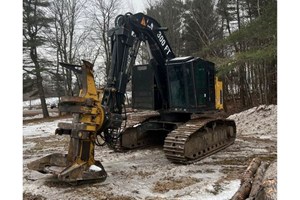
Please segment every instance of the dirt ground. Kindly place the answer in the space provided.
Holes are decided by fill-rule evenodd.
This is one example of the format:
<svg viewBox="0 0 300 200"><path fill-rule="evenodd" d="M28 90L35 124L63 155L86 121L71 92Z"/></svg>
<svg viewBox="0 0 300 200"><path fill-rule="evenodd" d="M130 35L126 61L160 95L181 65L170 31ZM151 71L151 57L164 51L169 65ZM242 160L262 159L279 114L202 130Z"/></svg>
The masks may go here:
<svg viewBox="0 0 300 200"><path fill-rule="evenodd" d="M114 200L119 199L123 200L140 199L213 199L217 200L222 199L230 199L239 187L241 175L253 157L259 156L264 160L275 160L277 157L277 106L271 105L269 106L260 106L228 117L235 120L237 124L237 138L234 144L227 148L209 157L190 165L182 165L171 163L165 158L162 147L152 147L120 153L114 152L107 147L96 147L95 154L96 159L100 160L108 174L108 177L105 182L86 185L75 186L71 186L65 183L58 182L50 175L41 174L27 169L27 163L48 154L57 152L62 153L67 151L69 136L56 136L53 134L57 123L61 121L69 121L72 119L66 118L53 121L41 121L23 124L23 199L109 199Z"/></svg>

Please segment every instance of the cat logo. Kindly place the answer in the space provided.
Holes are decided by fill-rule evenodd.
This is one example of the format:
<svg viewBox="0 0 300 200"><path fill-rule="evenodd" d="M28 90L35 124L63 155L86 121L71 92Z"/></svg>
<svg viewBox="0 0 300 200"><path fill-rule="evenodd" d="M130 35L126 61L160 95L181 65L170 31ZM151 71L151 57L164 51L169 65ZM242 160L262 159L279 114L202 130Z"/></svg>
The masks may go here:
<svg viewBox="0 0 300 200"><path fill-rule="evenodd" d="M143 17L141 21L141 25L146 26L145 18Z"/></svg>

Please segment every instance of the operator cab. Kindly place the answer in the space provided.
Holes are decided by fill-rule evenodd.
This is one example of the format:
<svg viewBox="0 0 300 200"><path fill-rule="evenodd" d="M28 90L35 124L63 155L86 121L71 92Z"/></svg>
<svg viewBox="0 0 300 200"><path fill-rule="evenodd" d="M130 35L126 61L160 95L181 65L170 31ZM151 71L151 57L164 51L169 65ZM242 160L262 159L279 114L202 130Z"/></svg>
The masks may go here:
<svg viewBox="0 0 300 200"><path fill-rule="evenodd" d="M168 60L164 66L166 75L165 85L163 93L167 96L168 112L189 113L200 113L207 110L211 110L215 109L215 78L214 80L215 72L214 63L203 60L197 57L188 56L186 57L178 57ZM163 105L161 103L162 96L157 87L153 66L149 65L138 65L133 67L132 74L132 98L133 107L139 109L144 109L161 110Z"/></svg>

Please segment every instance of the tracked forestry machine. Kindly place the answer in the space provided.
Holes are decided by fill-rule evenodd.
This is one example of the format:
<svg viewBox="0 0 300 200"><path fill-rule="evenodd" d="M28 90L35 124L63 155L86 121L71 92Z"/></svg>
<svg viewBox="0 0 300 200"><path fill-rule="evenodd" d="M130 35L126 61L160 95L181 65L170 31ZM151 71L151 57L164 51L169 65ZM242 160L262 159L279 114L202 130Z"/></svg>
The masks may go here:
<svg viewBox="0 0 300 200"><path fill-rule="evenodd" d="M70 96L62 98L59 106L60 112L73 112L73 123L59 123L55 133L59 135L65 134L70 135L69 149L67 154L55 153L39 159L28 164L28 168L39 172L56 174L60 180L74 184L81 182L104 181L107 175L102 164L94 159L94 145L100 145L97 139L101 137L109 147L119 151L136 148L159 142L163 143L163 150L167 159L176 163L188 164L199 160L231 145L236 137L236 127L234 121L217 117L213 114L222 108L222 84L215 76L214 64L196 57L189 56L176 58L163 32L168 28L161 27L155 19L141 13L134 14L128 13L116 17L114 28L109 31L111 42L111 65L106 85L101 93L96 87L93 74L93 65L87 61L83 61L83 66L61 63L62 66L68 68L81 75L82 81L82 87L79 96ZM149 110L153 111L135 118L126 112L125 103L126 86L131 79L132 85L132 107L136 109ZM150 57L148 65L134 65L141 42L145 43ZM129 117L136 120L127 120Z"/></svg>

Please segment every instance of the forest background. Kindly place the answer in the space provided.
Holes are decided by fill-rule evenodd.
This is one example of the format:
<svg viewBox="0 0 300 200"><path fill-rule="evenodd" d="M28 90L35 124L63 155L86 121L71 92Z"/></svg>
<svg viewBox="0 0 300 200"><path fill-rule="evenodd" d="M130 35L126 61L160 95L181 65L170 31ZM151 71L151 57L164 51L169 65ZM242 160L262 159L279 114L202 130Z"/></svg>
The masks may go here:
<svg viewBox="0 0 300 200"><path fill-rule="evenodd" d="M225 110L231 113L258 105L265 104L277 104L277 0L146 0L144 13L154 18L163 26L168 28L166 34L170 44L176 56L183 56L190 55L197 56L215 63L218 75L224 83L224 100ZM111 59L108 32L113 26L115 17L120 14L124 14L124 6L129 1L121 0L95 0L91 1L83 0L23 0L23 97L25 101L31 98L40 98L44 117L49 117L45 97L58 97L78 94L80 83L77 75L59 65L60 62L80 65L82 59L90 61L95 65L94 69L97 83L99 87L104 85L109 71ZM143 64L148 62L146 51L142 46L139 54L138 63ZM129 2L128 11L134 11L134 1Z"/></svg>

